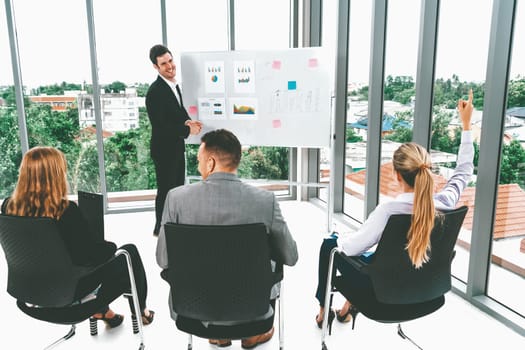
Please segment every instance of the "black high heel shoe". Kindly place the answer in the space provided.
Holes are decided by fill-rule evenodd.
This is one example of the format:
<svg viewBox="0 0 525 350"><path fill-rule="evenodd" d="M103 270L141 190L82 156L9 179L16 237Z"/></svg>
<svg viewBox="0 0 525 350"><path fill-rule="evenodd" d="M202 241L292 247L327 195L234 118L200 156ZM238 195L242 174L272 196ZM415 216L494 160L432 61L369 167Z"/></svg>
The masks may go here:
<svg viewBox="0 0 525 350"><path fill-rule="evenodd" d="M330 309L328 316L328 327L329 335L331 335L331 330L333 321L335 317L336 316L334 311ZM317 316L316 317L316 322L319 329L322 329L323 324L323 320L318 321Z"/></svg>
<svg viewBox="0 0 525 350"><path fill-rule="evenodd" d="M349 317L348 319L349 314L352 318L352 331L354 328L355 324L355 320L359 312L357 308L355 306L351 305L347 311L346 313L342 314L338 311L336 317L337 315L337 320L342 323L346 323L350 321Z"/></svg>
<svg viewBox="0 0 525 350"><path fill-rule="evenodd" d="M149 316L147 316L143 314L141 315L142 325L148 325L152 323L154 319L155 312L153 310L149 310ZM137 318L135 314L132 314L132 319L133 333L135 334L139 332L138 323L138 322Z"/></svg>
<svg viewBox="0 0 525 350"><path fill-rule="evenodd" d="M98 333L97 321L104 321L105 324L110 328L115 328L121 325L125 316L118 314L115 313L113 317L108 319L105 315L107 311L105 312L100 313L103 315L101 318L92 316L89 318L90 328L90 334L93 335L97 335Z"/></svg>

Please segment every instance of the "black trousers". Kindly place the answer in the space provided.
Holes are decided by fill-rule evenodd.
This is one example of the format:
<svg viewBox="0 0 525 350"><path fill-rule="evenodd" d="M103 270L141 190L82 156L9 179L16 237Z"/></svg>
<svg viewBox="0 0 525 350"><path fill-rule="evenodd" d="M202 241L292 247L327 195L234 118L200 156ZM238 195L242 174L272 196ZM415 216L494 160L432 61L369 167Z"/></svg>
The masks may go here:
<svg viewBox="0 0 525 350"><path fill-rule="evenodd" d="M165 201L168 193L170 189L183 185L185 182L185 159L184 152L177 152L171 157L164 157L157 159L153 159L156 173L157 189L157 193L155 201L155 208L156 220L154 228L154 234L158 235L162 219L162 215Z"/></svg>
<svg viewBox="0 0 525 350"><path fill-rule="evenodd" d="M365 297L373 295L373 290L370 278L366 275L360 272L341 257L336 254L334 260L334 264L332 272L334 276L338 270L344 279L348 281L349 288L345 290L345 294L350 295L355 295L361 298L363 296ZM326 238L321 245L319 255L318 278L318 284L315 296L321 306L324 306L326 292L326 288L328 276L328 270L330 254L333 248L337 247L337 236L332 235L330 238Z"/></svg>
<svg viewBox="0 0 525 350"><path fill-rule="evenodd" d="M79 298L86 295L93 290L92 286L102 284L97 293L97 298L111 301L126 293L131 293L131 286L129 280L129 275L125 255L120 255L107 263L80 282L81 287L77 292ZM146 308L147 288L147 282L144 267L139 253L135 245L131 244L126 244L119 248L127 251L130 254L137 291L141 311ZM130 297L128 300L132 313L135 313L133 302ZM102 312L105 310L99 310Z"/></svg>

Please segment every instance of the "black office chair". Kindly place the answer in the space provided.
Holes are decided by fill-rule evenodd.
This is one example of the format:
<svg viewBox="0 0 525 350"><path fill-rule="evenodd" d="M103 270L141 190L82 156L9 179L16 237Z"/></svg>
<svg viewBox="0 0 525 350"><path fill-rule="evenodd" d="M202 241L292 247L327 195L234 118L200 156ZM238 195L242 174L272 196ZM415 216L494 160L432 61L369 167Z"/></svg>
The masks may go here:
<svg viewBox="0 0 525 350"><path fill-rule="evenodd" d="M101 283L93 279L85 279L97 269L73 265L71 258L59 233L55 221L49 218L38 218L1 215L0 217L0 242L4 251L8 269L7 292L16 299L17 306L26 314L36 319L57 324L71 325L69 333L47 347L48 349L70 338L75 334L76 324L88 319L94 314L121 295L116 295L109 298L98 297L81 303L75 293L82 283L81 290L95 290ZM131 295L136 310L140 310L130 256L125 250L118 250L113 259L120 255L124 255L126 259L132 288ZM140 349L144 349L144 343L141 323L133 319L133 331L140 334ZM90 324L91 335L97 335L97 326L95 322Z"/></svg>
<svg viewBox="0 0 525 350"><path fill-rule="evenodd" d="M279 314L279 348L284 349L284 326L282 308L282 288L275 304L270 301L270 294L272 286L283 278L282 263L272 272L267 230L264 224L256 224L221 226L189 225L166 223L165 227L169 268L163 276L170 285L173 311L177 314L176 325L178 329L189 334L188 349L192 349L192 335L210 339L241 339L269 331L273 326L274 314L265 319L260 319L268 312L270 304L277 305ZM229 321L241 322L240 324L228 325ZM214 324L205 324L211 320Z"/></svg>
<svg viewBox="0 0 525 350"><path fill-rule="evenodd" d="M431 247L430 260L418 269L414 268L406 250L407 234L411 220L411 215L394 215L390 217L384 230L375 253L367 263L359 256L347 256L336 247L331 251L325 306L325 320L327 320L332 301L333 292L340 292L366 317L382 323L398 323L398 334L403 338L408 340L421 349L418 345L403 332L400 323L428 315L443 306L445 301L444 294L451 289L451 265L455 252L454 247L468 207L463 206L436 217L435 226L431 234ZM370 284L369 288L360 289L352 288L352 282L340 274L336 276L333 267L335 258L339 263L349 263L369 278ZM322 350L328 349L325 343L327 322L323 323L322 340Z"/></svg>
<svg viewBox="0 0 525 350"><path fill-rule="evenodd" d="M105 234L104 215L104 206L103 195L99 193L90 192L84 191L78 191L77 194L78 202L78 206L82 214L86 220L91 229L89 230L95 235L94 239L98 242L103 242Z"/></svg>

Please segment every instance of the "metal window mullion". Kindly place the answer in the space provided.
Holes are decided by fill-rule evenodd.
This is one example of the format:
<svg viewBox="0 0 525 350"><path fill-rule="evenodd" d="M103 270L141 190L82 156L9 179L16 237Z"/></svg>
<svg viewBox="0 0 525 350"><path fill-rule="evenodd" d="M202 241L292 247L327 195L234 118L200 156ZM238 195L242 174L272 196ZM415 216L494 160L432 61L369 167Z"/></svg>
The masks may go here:
<svg viewBox="0 0 525 350"><path fill-rule="evenodd" d="M381 132L382 126L383 104L384 76L387 14L387 0L374 0L373 5L370 62L369 88L368 107L368 125L367 136L366 159L367 168L366 175L365 198L365 219L374 210L378 203L379 199L379 187L381 155Z"/></svg>
<svg viewBox="0 0 525 350"><path fill-rule="evenodd" d="M347 106L348 82L348 64L349 42L350 12L350 0L339 0L338 9L337 32L336 64L335 71L335 111L333 117L333 128L331 138L332 140L330 181L332 193L331 198L333 213L342 213L344 204L346 136Z"/></svg>
<svg viewBox="0 0 525 350"><path fill-rule="evenodd" d="M289 3L290 8L289 37L289 48L297 48L299 44L299 0L290 0Z"/></svg>
<svg viewBox="0 0 525 350"><path fill-rule="evenodd" d="M105 211L107 211L107 190L105 172L105 170L103 136L103 126L101 112L101 100L99 80L95 33L93 2L92 0L86 0L86 10L88 29L90 52L91 70L92 74L93 94L94 111L95 115L97 147L98 156L99 172L101 191L102 192Z"/></svg>
<svg viewBox="0 0 525 350"><path fill-rule="evenodd" d="M299 0L290 0L290 15L289 38L289 46L292 48L297 48L299 44ZM291 182L297 182L298 166L298 156L297 147L291 147L288 149L289 161L289 168L288 180ZM297 199L297 186L290 186L289 188L290 194L291 199Z"/></svg>
<svg viewBox="0 0 525 350"><path fill-rule="evenodd" d="M436 52L438 31L440 0L423 0L422 5L420 19L420 25L416 82L416 95L414 112L413 141L430 150L433 99L435 72Z"/></svg>
<svg viewBox="0 0 525 350"><path fill-rule="evenodd" d="M15 90L16 106L17 110L20 142L22 154L25 154L29 148L28 135L26 121L25 109L23 91L23 85L21 73L20 60L18 46L18 42L16 24L14 10L12 0L5 0L6 18L9 36L11 59L12 63L13 81Z"/></svg>
<svg viewBox="0 0 525 350"><path fill-rule="evenodd" d="M235 0L226 0L227 2L227 7L228 29L228 48L231 52L235 50Z"/></svg>
<svg viewBox="0 0 525 350"><path fill-rule="evenodd" d="M507 91L509 74L514 20L516 9L516 0L494 0L493 6L485 87L484 103L481 128L480 149L475 197L475 203L469 262L467 294L469 298L486 294L488 283L488 275L491 258L492 241L496 209L501 153L503 138Z"/></svg>
<svg viewBox="0 0 525 350"><path fill-rule="evenodd" d="M303 5L303 47L317 47L321 46L322 27L322 0L304 0ZM319 165L320 157L320 153L319 149L313 148L301 148L301 170L302 182L311 183L315 183L319 182L319 173L320 169ZM307 200L318 196L319 190L318 188L310 187L301 187L301 200Z"/></svg>
<svg viewBox="0 0 525 350"><path fill-rule="evenodd" d="M166 0L160 0L161 20L161 22L162 42L164 46L168 46L167 27L166 3Z"/></svg>

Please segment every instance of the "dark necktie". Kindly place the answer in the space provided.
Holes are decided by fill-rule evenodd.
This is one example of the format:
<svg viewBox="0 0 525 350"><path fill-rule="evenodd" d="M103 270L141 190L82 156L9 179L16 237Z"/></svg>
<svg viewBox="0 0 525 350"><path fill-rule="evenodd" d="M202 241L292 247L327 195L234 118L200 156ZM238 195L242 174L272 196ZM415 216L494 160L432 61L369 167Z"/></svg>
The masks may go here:
<svg viewBox="0 0 525 350"><path fill-rule="evenodd" d="M178 84L177 83L176 88L178 94L177 98L178 96L178 101L181 107L183 107L182 96L180 89Z"/></svg>

